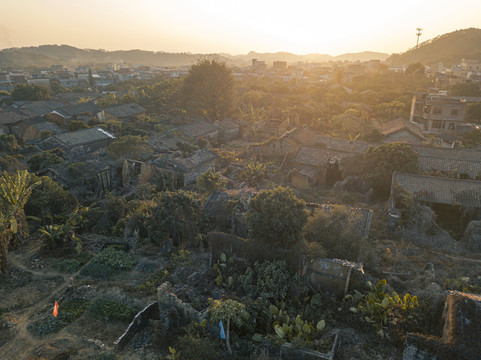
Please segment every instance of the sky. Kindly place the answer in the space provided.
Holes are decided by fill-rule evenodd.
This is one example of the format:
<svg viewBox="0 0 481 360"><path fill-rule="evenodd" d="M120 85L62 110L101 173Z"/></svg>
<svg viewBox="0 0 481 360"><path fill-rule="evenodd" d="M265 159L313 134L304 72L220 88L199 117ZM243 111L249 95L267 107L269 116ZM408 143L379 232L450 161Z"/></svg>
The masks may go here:
<svg viewBox="0 0 481 360"><path fill-rule="evenodd" d="M263 52L285 51L299 54L318 53L336 55L352 52L375 51L390 53L403 52L416 45L416 28L423 28L420 43L448 32L471 27L481 28L481 0L406 0L400 1L382 0L334 0L330 2L322 0L242 0L74 0L0 0L2 14L0 24L0 49L13 47L34 46L49 44L65 44L81 48L113 50L137 49L170 52L246 54L250 51Z"/></svg>

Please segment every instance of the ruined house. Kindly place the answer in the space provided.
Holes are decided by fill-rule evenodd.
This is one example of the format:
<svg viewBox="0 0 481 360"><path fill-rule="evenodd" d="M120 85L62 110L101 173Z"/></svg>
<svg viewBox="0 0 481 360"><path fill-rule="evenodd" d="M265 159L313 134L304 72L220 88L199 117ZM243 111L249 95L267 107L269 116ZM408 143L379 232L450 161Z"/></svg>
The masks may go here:
<svg viewBox="0 0 481 360"><path fill-rule="evenodd" d="M239 124L235 121L231 119L225 119L218 121L216 124L219 130L219 137L224 139L225 140L230 140L237 139L240 135L240 128Z"/></svg>
<svg viewBox="0 0 481 360"><path fill-rule="evenodd" d="M137 119L145 116L146 110L142 107L135 103L124 104L118 105L105 109L105 120L115 120L125 122L133 119Z"/></svg>
<svg viewBox="0 0 481 360"><path fill-rule="evenodd" d="M449 175L453 177L468 179L479 179L481 176L481 151L473 149L459 149L432 147L416 145L411 145L412 149L418 153L418 165L425 173L438 173L444 175Z"/></svg>
<svg viewBox="0 0 481 360"><path fill-rule="evenodd" d="M298 127L285 133L280 138L272 138L260 144L256 144L248 146L248 153L258 156L278 156L291 155L295 154L300 145L313 146L317 136L316 132L311 128L307 126L301 126L303 127Z"/></svg>
<svg viewBox="0 0 481 360"><path fill-rule="evenodd" d="M193 121L183 125L179 126L178 129L187 136L193 138L202 138L206 139L210 141L212 140L216 140L219 134L219 129L215 125L211 123L201 119L193 120Z"/></svg>
<svg viewBox="0 0 481 360"><path fill-rule="evenodd" d="M403 356L403 360L450 360L454 359L467 360L481 359L481 344L479 341L479 335L481 332L481 296L464 292L454 291L448 291L446 298L444 310L442 317L444 324L441 337L423 335L408 333L405 344Z"/></svg>
<svg viewBox="0 0 481 360"><path fill-rule="evenodd" d="M349 154L317 147L304 146L300 146L294 156L293 161L294 168L289 174L289 179L292 185L299 189L308 189L317 185L324 185L331 186L337 181L341 179L340 160Z"/></svg>
<svg viewBox="0 0 481 360"><path fill-rule="evenodd" d="M191 155L187 157L183 157L181 153L178 152L166 157L160 157L152 162L153 164L159 168L171 170L176 174L177 181L181 187L195 184L197 177L202 173L209 169L214 167L214 162L218 156L214 153L205 149L199 149Z"/></svg>
<svg viewBox="0 0 481 360"><path fill-rule="evenodd" d="M70 151L74 149L79 150L81 149L85 154L105 147L112 142L115 138L114 136L105 130L99 127L94 127L73 132L69 132L52 136L39 143L39 147L43 150L49 150L58 147L68 151Z"/></svg>
<svg viewBox="0 0 481 360"><path fill-rule="evenodd" d="M25 142L31 140L40 139L46 135L44 134L58 134L64 132L61 129L41 116L35 117L21 120L13 125L11 127L11 133L15 135L19 139Z"/></svg>
<svg viewBox="0 0 481 360"><path fill-rule="evenodd" d="M87 124L90 119L95 119L99 122L103 122L105 120L105 116L104 111L97 106L93 101L88 101L88 102L65 106L55 110L54 113L55 113L61 116L65 119L67 123L72 120L81 121Z"/></svg>
<svg viewBox="0 0 481 360"><path fill-rule="evenodd" d="M363 274L364 273L362 264L339 259L312 259L305 263L301 270L301 274L315 291L319 291L332 293L340 297L345 296L349 290L349 286L353 269Z"/></svg>
<svg viewBox="0 0 481 360"><path fill-rule="evenodd" d="M479 219L481 214L481 181L458 179L451 178L400 173L395 172L392 177L391 194L389 205L389 220L390 226L395 226L400 218L400 213L396 206L396 197L401 189L411 195L414 201L430 207L435 211L440 212L447 213L451 216L456 216L463 212L473 219Z"/></svg>

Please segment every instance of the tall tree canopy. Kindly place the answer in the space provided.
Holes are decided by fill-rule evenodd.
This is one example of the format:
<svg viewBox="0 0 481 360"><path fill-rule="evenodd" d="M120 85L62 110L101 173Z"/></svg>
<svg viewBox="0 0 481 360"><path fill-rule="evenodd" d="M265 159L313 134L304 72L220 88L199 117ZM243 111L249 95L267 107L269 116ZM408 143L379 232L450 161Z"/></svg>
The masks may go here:
<svg viewBox="0 0 481 360"><path fill-rule="evenodd" d="M389 194L392 175L394 171L409 173L416 173L418 170L418 155L410 146L399 143L390 143L380 145L376 147L370 147L363 156L362 163L362 171L365 179L374 189L377 195L381 197L387 197Z"/></svg>
<svg viewBox="0 0 481 360"><path fill-rule="evenodd" d="M249 209L247 215L250 236L255 239L261 241L286 248L292 246L303 238L302 230L307 221L307 214L305 210L305 202L294 195L291 188L278 187L272 190L266 190L262 191L254 198L249 203Z"/></svg>
<svg viewBox="0 0 481 360"><path fill-rule="evenodd" d="M201 115L212 121L220 119L228 115L232 107L234 90L234 83L231 71L224 63L219 61L214 57L202 57L190 68L188 76L185 79L183 85L183 95L186 106L193 114Z"/></svg>
<svg viewBox="0 0 481 360"><path fill-rule="evenodd" d="M29 84L17 84L14 88L11 93L11 97L13 101L25 100L29 100L34 101L48 99L50 98L50 96L48 88L44 86Z"/></svg>

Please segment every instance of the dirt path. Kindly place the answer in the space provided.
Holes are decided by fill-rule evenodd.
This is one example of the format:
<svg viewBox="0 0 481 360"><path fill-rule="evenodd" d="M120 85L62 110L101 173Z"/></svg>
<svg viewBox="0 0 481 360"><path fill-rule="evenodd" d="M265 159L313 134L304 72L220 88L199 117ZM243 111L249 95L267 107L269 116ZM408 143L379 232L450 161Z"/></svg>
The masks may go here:
<svg viewBox="0 0 481 360"><path fill-rule="evenodd" d="M446 254L436 251L427 249L428 251L437 255L441 255L445 257L447 257L454 260L470 262L481 263L481 260L469 258L455 256Z"/></svg>
<svg viewBox="0 0 481 360"><path fill-rule="evenodd" d="M59 298L70 284L70 278L77 274L65 274L50 270L38 271L30 269L23 264L20 259L27 259L32 255L38 251L38 248L34 248L25 253L12 252L9 256L9 263L11 267L16 267L37 277L44 278L60 277L64 280L49 293L39 298L35 299L35 305L27 308L16 311L12 313L16 319L15 336L11 339L1 348L0 355L0 359L21 359L28 358L34 351L38 347L49 340L49 335L40 338L33 335L28 332L27 327L30 318L49 305L53 307L55 298Z"/></svg>

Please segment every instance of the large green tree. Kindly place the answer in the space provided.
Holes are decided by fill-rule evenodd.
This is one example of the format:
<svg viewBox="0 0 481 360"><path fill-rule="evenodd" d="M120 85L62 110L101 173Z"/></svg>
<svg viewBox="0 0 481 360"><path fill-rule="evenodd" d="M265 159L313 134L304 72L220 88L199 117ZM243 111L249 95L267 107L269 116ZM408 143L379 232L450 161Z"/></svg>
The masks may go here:
<svg viewBox="0 0 481 360"><path fill-rule="evenodd" d="M220 119L226 116L230 113L233 104L234 84L233 78L230 70L225 63L219 61L216 57L202 57L189 69L189 73L183 83L183 95L187 109L194 114L203 116L212 121Z"/></svg>
<svg viewBox="0 0 481 360"><path fill-rule="evenodd" d="M161 244L167 240L172 239L175 245L181 245L188 241L192 241L197 235L201 226L202 220L202 216L199 202L193 193L186 191L181 190L174 192L166 191L157 196L153 200L154 205L144 225L147 229L149 238L156 243Z"/></svg>
<svg viewBox="0 0 481 360"><path fill-rule="evenodd" d="M13 101L26 100L31 100L33 101L49 99L50 97L49 90L47 87L38 85L28 84L17 84L14 88L11 93L11 97Z"/></svg>
<svg viewBox="0 0 481 360"><path fill-rule="evenodd" d="M381 144L376 147L371 147L364 153L362 161L362 172L365 179L373 188L376 194L382 198L386 198L389 194L392 175L394 171L409 173L416 173L418 170L418 154L408 145L397 143Z"/></svg>
<svg viewBox="0 0 481 360"><path fill-rule="evenodd" d="M294 195L292 189L283 187L278 187L272 190L263 190L254 198L249 203L249 209L247 213L247 220L250 236L254 239L269 244L286 248L291 246L300 241L303 237L302 230L307 220L307 214L305 210L305 202Z"/></svg>

